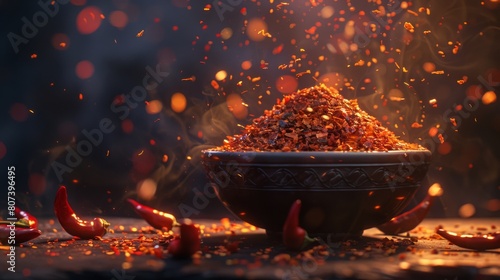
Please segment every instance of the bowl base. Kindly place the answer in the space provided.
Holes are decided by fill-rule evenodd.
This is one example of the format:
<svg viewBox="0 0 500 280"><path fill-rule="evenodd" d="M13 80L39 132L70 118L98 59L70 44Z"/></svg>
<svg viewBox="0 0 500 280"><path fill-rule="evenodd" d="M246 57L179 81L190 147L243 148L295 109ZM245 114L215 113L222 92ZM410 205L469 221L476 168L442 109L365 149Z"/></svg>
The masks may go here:
<svg viewBox="0 0 500 280"><path fill-rule="evenodd" d="M332 242L336 242L348 240L354 240L362 238L363 230L359 231L344 233L316 233L308 235L312 238L317 238L323 240L320 243L330 244ZM282 236L282 232L279 232L270 230L266 230L266 234L269 240L273 242L282 242L283 238Z"/></svg>

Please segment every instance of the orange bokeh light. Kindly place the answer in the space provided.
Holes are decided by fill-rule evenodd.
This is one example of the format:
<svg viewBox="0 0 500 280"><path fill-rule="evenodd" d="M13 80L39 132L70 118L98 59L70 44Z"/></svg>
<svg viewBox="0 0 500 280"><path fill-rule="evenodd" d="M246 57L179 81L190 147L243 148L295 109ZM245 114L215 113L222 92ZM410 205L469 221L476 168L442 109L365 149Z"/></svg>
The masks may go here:
<svg viewBox="0 0 500 280"><path fill-rule="evenodd" d="M76 69L75 69L77 77L78 77L81 79L87 79L91 77L94 73L94 66L91 62L87 60L82 60L84 61L80 61L76 66Z"/></svg>
<svg viewBox="0 0 500 280"><path fill-rule="evenodd" d="M469 203L462 205L459 209L459 216L463 218L467 218L471 217L475 214L476 210L475 206L473 204Z"/></svg>
<svg viewBox="0 0 500 280"><path fill-rule="evenodd" d="M265 39L266 38L265 34L267 34L267 25L262 19L258 18L254 18L254 19L249 20L248 25L247 23L246 33L250 40L255 41L261 41Z"/></svg>
<svg viewBox="0 0 500 280"><path fill-rule="evenodd" d="M83 34L90 34L96 31L100 27L102 20L102 14L100 9L94 6L89 6L80 11L80 12L77 16L76 21L76 25L79 32Z"/></svg>
<svg viewBox="0 0 500 280"><path fill-rule="evenodd" d="M279 92L286 94L291 93L297 90L298 85L298 81L297 80L294 76L288 75L283 75L276 80L276 87Z"/></svg>
<svg viewBox="0 0 500 280"><path fill-rule="evenodd" d="M187 103L186 97L182 93L178 92L179 93L174 93L171 98L171 107L174 112L179 113L183 112L185 110Z"/></svg>
<svg viewBox="0 0 500 280"><path fill-rule="evenodd" d="M251 61L247 60L245 62L244 60L241 64L241 68L244 70L249 70L252 66L252 65Z"/></svg>
<svg viewBox="0 0 500 280"><path fill-rule="evenodd" d="M336 72L331 72L321 75L318 80L318 81L324 84L328 87L332 87L337 88L342 87L344 84L344 75Z"/></svg>
<svg viewBox="0 0 500 280"><path fill-rule="evenodd" d="M0 141L0 159L1 159L6 155L7 151L7 149L4 143Z"/></svg>
<svg viewBox="0 0 500 280"><path fill-rule="evenodd" d="M28 186L31 193L35 195L40 195L44 193L46 189L46 180L44 175L39 173L33 173L29 175L28 182Z"/></svg>
<svg viewBox="0 0 500 280"><path fill-rule="evenodd" d="M436 67L434 63L430 62L425 62L422 66L422 67L426 72L430 73L434 71L435 71Z"/></svg>
<svg viewBox="0 0 500 280"><path fill-rule="evenodd" d="M128 119L124 119L126 120L122 121L121 126L123 132L128 134L132 133L133 129L134 129L134 125L132 121Z"/></svg>
<svg viewBox="0 0 500 280"><path fill-rule="evenodd" d="M223 81L227 76L227 72L223 70L221 70L216 73L215 78L218 81Z"/></svg>
<svg viewBox="0 0 500 280"><path fill-rule="evenodd" d="M237 119L245 119L248 114L248 108L244 105L243 104L243 100L239 94L233 94L235 93L228 95L226 100L228 108Z"/></svg>
<svg viewBox="0 0 500 280"><path fill-rule="evenodd" d="M444 142L438 146L438 153L442 155L446 155L450 153L452 151L452 147L450 143L448 142Z"/></svg>
<svg viewBox="0 0 500 280"><path fill-rule="evenodd" d="M157 182L152 179L148 178L137 183L137 184L136 188L138 197L142 199L147 201L153 199L157 189Z"/></svg>
<svg viewBox="0 0 500 280"><path fill-rule="evenodd" d="M481 85L471 85L466 89L466 93L467 97L473 100L476 100L481 99L482 95L484 91Z"/></svg>
<svg viewBox="0 0 500 280"><path fill-rule="evenodd" d="M20 103L15 103L11 106L10 111L10 116L16 121L20 122L25 121L28 117L29 116L28 112L29 112L27 108L24 104Z"/></svg>
<svg viewBox="0 0 500 280"><path fill-rule="evenodd" d="M497 97L494 91L486 91L482 97L482 103L486 105L493 103L497 100Z"/></svg>
<svg viewBox="0 0 500 280"><path fill-rule="evenodd" d="M146 106L146 112L149 114L156 114L160 112L163 108L163 104L158 100L153 100L149 102L148 102Z"/></svg>
<svg viewBox="0 0 500 280"><path fill-rule="evenodd" d="M109 20L112 26L119 28L124 28L128 23L128 16L125 12L118 10L110 13Z"/></svg>

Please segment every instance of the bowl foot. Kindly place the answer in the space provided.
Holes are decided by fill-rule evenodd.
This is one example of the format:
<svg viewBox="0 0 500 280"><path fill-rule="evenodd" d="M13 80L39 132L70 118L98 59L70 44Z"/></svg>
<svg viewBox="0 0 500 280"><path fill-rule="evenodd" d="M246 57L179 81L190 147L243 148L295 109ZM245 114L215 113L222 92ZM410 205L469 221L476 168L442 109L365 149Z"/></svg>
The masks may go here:
<svg viewBox="0 0 500 280"><path fill-rule="evenodd" d="M357 231L346 233L315 233L308 235L313 238L317 238L323 241L319 243L324 243L328 244L334 242L349 240L355 240L361 238L363 233L363 230ZM266 234L269 240L273 242L282 242L283 237L282 236L282 232L273 231L269 230L266 230Z"/></svg>

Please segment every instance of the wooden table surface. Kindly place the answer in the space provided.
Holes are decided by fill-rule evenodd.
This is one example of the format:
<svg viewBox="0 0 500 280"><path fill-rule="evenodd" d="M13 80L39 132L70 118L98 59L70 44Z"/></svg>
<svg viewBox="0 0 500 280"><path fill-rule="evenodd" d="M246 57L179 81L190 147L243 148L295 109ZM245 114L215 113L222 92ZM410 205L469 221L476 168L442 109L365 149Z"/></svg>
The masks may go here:
<svg viewBox="0 0 500 280"><path fill-rule="evenodd" d="M481 252L476 252L458 247L438 238L433 232L437 225L456 232L491 232L500 229L500 219L426 219L415 231L397 236L386 236L375 228L366 230L361 239L354 241L335 242L324 240L302 253L290 251L278 242L269 240L264 230L255 228L240 221L231 221L230 225L217 220L196 220L203 228L203 249L190 260L177 260L167 255L163 248L170 236L151 229L142 219L128 218L108 218L113 230L100 240L76 240L63 231L58 222L53 220L41 220L39 228L43 233L40 237L16 248L16 264L14 273L7 270L7 248L2 247L4 260L0 261L0 279L94 279L129 280L170 278L185 279L211 278L218 279L444 279L500 279L500 249ZM239 242L239 251L230 253L224 245L235 241Z"/></svg>

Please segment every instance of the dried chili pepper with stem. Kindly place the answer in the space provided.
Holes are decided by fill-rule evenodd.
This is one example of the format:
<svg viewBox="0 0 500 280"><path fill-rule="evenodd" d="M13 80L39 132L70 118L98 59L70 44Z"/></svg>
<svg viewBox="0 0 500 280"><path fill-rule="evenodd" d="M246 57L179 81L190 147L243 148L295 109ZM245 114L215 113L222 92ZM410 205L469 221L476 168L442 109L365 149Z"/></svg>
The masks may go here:
<svg viewBox="0 0 500 280"><path fill-rule="evenodd" d="M171 230L173 226L177 226L180 225L176 222L176 218L172 215L158 210L142 204L134 200L129 198L128 201L134 208L135 212L141 216L148 224L157 229L164 230Z"/></svg>
<svg viewBox="0 0 500 280"><path fill-rule="evenodd" d="M55 213L61 225L65 231L71 235L79 237L83 239L91 239L97 237L103 236L107 233L107 229L110 224L102 218L95 218L91 221L85 221L79 218L75 213L70 205L68 201L67 195L67 191L65 186L61 186L57 192L54 204Z"/></svg>
<svg viewBox="0 0 500 280"><path fill-rule="evenodd" d="M299 226L299 217L301 206L301 200L296 200L292 205L290 209L286 220L283 227L283 242L286 247L293 250L299 250L304 249L308 245L316 240L308 236L306 230Z"/></svg>
<svg viewBox="0 0 500 280"><path fill-rule="evenodd" d="M185 219L183 223L180 224L180 236L179 236L171 241L170 242L167 249L169 254L176 258L189 258L195 253L200 250L201 246L200 232L198 227L195 226L190 219Z"/></svg>
<svg viewBox="0 0 500 280"><path fill-rule="evenodd" d="M399 215L393 218L388 222L376 227L385 234L394 235L405 232L407 232L417 227L426 216L431 208L436 197L442 195L442 188L438 183L434 183L428 190L426 197L416 206L410 210Z"/></svg>
<svg viewBox="0 0 500 280"><path fill-rule="evenodd" d="M38 226L38 220L34 216L27 212L22 210L16 206L14 211L14 215L19 219L23 219L27 221L29 223L29 227L32 228L37 228Z"/></svg>
<svg viewBox="0 0 500 280"><path fill-rule="evenodd" d="M1 223L0 226L0 242L4 245L18 245L33 239L41 235L41 231L35 228L20 227L14 223L5 224ZM14 237L11 238L11 233L13 229L15 233Z"/></svg>
<svg viewBox="0 0 500 280"><path fill-rule="evenodd" d="M436 228L436 233L455 245L463 248L481 251L486 250L491 250L500 248L500 232L496 232L495 234L483 235L478 235L464 234L460 235L454 232L446 231L441 227Z"/></svg>

